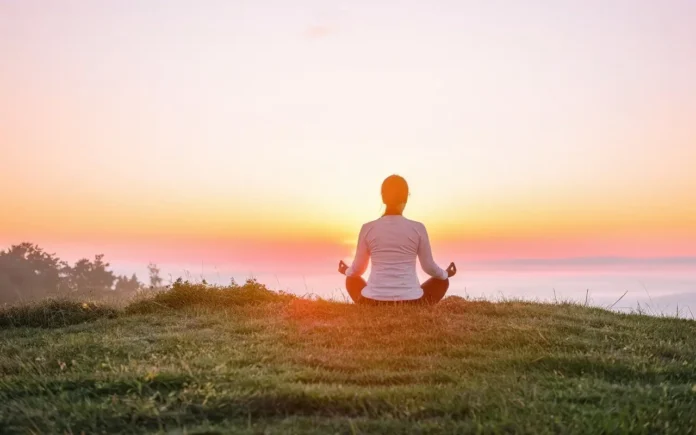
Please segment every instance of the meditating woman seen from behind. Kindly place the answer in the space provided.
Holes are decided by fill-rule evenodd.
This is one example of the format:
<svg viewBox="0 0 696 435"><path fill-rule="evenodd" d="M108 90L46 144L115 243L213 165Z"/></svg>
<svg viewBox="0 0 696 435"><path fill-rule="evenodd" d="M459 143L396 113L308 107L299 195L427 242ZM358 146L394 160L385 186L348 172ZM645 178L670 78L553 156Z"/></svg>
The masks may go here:
<svg viewBox="0 0 696 435"><path fill-rule="evenodd" d="M383 201L386 206L385 214L378 219L363 225L360 232L355 257L351 268L341 260L339 264L339 272L346 275L346 288L354 302L361 304L380 304L398 301L405 303L435 303L443 298L449 286L449 278L455 275L457 271L454 262L444 271L434 262L428 235L425 226L421 223L407 219L402 215L409 196L408 184L405 179L397 175L392 175L384 180L381 191ZM416 258L420 261L421 267L431 278L421 285L416 274ZM367 283L362 277L371 258L372 264L371 272Z"/></svg>

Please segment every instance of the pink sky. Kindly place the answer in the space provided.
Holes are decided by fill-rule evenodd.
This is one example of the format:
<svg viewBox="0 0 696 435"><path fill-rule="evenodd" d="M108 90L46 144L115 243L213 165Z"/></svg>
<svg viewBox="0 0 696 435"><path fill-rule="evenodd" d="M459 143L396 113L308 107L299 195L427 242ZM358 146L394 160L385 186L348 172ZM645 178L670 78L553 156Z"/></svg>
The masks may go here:
<svg viewBox="0 0 696 435"><path fill-rule="evenodd" d="M0 248L28 239L70 258L103 252L115 262L207 262L276 271L302 267L315 271L333 266L336 260L350 256L361 223L380 215L379 184L390 173L404 174L413 188L407 216L427 223L441 262L524 258L696 256L696 30L696 3L689 1L428 2L210 1L41 2L0 0L0 201Z"/></svg>

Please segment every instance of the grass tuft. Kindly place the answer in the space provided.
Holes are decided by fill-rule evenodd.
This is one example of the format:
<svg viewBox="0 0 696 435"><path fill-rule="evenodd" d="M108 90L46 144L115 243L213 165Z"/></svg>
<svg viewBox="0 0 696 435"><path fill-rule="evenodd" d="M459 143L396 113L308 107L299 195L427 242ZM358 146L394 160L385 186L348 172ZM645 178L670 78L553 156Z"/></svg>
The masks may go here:
<svg viewBox="0 0 696 435"><path fill-rule="evenodd" d="M105 318L112 318L118 316L118 311L112 307L94 302L81 302L64 299L47 299L41 301L0 308L0 327L28 327L57 328Z"/></svg>
<svg viewBox="0 0 696 435"><path fill-rule="evenodd" d="M126 307L126 314L146 314L163 310L174 309L183 309L188 307L201 306L216 308L221 308L277 302L286 302L296 298L295 296L287 293L269 290L266 286L252 279L248 280L242 285L233 285L224 287L211 285L206 283L192 283L179 279L168 289L156 293L150 297L139 301L135 301Z"/></svg>

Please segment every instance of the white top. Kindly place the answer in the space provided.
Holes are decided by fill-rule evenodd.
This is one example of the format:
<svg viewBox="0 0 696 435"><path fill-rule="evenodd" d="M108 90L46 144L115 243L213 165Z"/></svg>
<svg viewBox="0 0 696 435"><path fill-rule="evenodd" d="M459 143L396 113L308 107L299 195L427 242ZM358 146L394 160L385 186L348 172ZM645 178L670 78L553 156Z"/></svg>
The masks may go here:
<svg viewBox="0 0 696 435"><path fill-rule="evenodd" d="M416 272L416 258L418 258L424 272L433 277L443 280L448 279L448 274L434 262L429 239L425 226L419 222L413 221L399 215L387 215L363 225L360 232L355 258L352 265L346 272L346 276L360 276L365 273L371 256L372 269L366 286L361 293L365 297L377 300L411 300L420 298L423 294Z"/></svg>

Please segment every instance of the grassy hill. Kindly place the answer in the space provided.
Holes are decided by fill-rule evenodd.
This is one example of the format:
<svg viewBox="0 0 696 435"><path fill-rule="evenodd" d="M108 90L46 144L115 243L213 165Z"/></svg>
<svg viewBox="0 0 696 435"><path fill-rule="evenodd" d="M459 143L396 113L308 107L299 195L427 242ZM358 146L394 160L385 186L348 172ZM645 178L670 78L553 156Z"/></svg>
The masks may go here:
<svg viewBox="0 0 696 435"><path fill-rule="evenodd" d="M215 289L200 285L176 284L172 290L118 309L91 304L57 301L0 310L0 433L136 433L155 432L184 433L695 433L696 429L696 325L694 321L621 314L570 304L499 303L475 302L453 297L434 307L366 307L323 301L310 301L268 291L261 285L252 282L232 288Z"/></svg>

